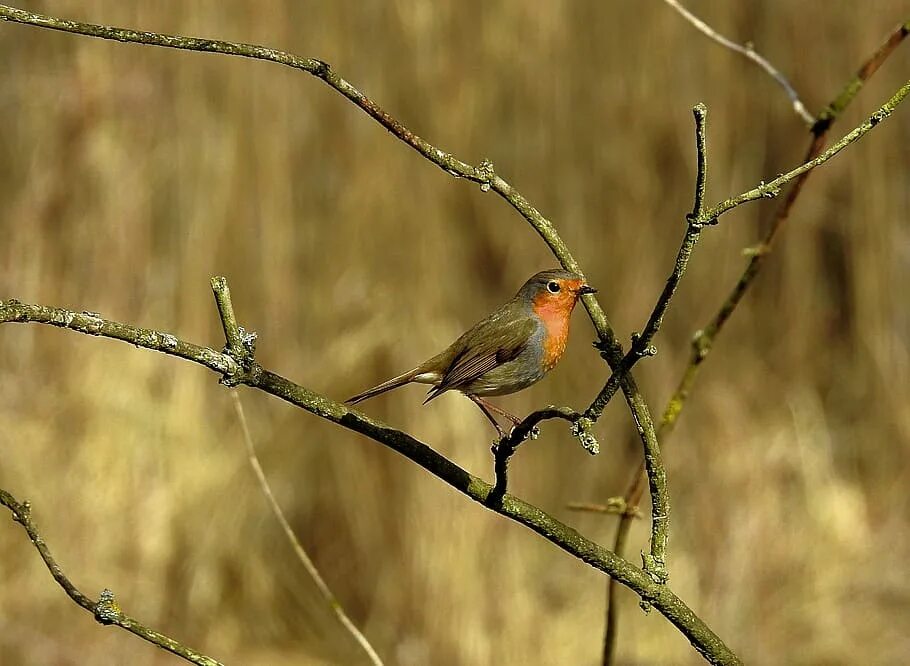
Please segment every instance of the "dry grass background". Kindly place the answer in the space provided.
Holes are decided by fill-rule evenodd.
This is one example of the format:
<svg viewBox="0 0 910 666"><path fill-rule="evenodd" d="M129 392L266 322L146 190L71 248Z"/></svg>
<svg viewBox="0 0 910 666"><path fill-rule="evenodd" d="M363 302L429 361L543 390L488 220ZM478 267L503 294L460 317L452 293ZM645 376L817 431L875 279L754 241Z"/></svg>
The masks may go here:
<svg viewBox="0 0 910 666"><path fill-rule="evenodd" d="M434 353L553 260L529 227L499 199L430 166L317 80L270 64L105 42L0 24L0 297L86 309L216 346L223 343L207 278L227 274L242 322L260 332L259 362L318 391L340 399ZM750 663L893 664L910 655L910 528L910 366L906 288L910 273L910 108L813 175L772 260L711 357L666 456L674 509L670 563L673 588ZM661 2L425 3L57 0L22 3L30 9L103 23L266 44L326 60L421 135L475 164L486 157L561 228L623 338L641 326L661 287L683 231L695 174L690 106L702 100L710 107L710 200L736 193L799 162L809 138L776 86L749 62L708 42ZM92 594L109 585L129 613L230 664L364 663L329 615L287 546L249 471L228 394L206 370L124 345L38 326L5 326L0 334L0 486L31 502L45 537L74 581ZM390 664L596 664L599 658L606 579L528 532L474 505L390 451L264 396L242 393L266 472L301 539L348 611ZM717 30L755 45L790 77L811 109L821 108L910 8L899 0L865 3L689 2ZM18 528L0 520L0 664L173 664L174 659L120 631L100 627L56 588ZM568 500L599 501L622 491L639 452L627 444L630 418L617 400L597 429L604 452L592 459L553 423L513 462L512 489L604 543L611 541L614 519L569 513ZM767 201L739 209L705 234L659 338L659 355L636 370L655 412L659 412L687 358L689 338L717 308L776 205ZM490 477L489 428L475 407L454 394L421 408L422 389L406 388L365 404L365 411L416 434L473 472ZM546 381L500 403L522 413L547 403L586 405L606 376L589 345L592 327L579 311L567 357ZM698 663L698 656L662 617L639 613L634 595L624 594L621 663ZM910 73L910 47L902 46L832 133L838 137L886 99ZM632 553L646 542L646 525L638 524Z"/></svg>

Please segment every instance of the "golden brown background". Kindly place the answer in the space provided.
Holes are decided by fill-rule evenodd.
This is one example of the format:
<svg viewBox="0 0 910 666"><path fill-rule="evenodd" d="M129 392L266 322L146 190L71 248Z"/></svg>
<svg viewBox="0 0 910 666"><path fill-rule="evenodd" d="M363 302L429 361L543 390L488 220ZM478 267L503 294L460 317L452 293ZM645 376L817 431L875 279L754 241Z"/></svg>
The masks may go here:
<svg viewBox="0 0 910 666"><path fill-rule="evenodd" d="M339 399L416 364L512 294L528 275L555 263L533 231L502 200L429 164L316 79L273 64L115 43L0 23L0 297L88 310L213 346L223 343L207 279L227 274L242 323L260 333L259 362L309 387ZM674 510L670 565L673 588L748 662L756 664L886 664L910 655L910 502L910 311L906 298L910 267L910 108L900 108L894 118L813 175L768 267L716 346L666 455ZM691 205L694 159L691 107L700 100L709 105L710 202L738 193L799 163L809 137L777 86L750 62L708 41L661 2L301 2L62 0L19 3L29 9L101 23L259 43L326 60L416 132L471 163L487 158L555 223L581 263L623 340L643 324L669 270ZM109 586L128 613L229 664L365 663L351 640L337 626L281 535L247 465L229 394L208 371L162 355L47 327L7 325L0 332L0 486L30 501L47 541L77 585L92 595ZM242 395L266 473L300 537L345 607L389 664L596 664L600 653L605 577L520 527L482 509L391 451L248 389ZM790 77L812 111L826 104L910 8L906 2L693 2L687 4L723 33L755 45ZM102 628L62 595L18 527L3 519L0 535L0 664L175 664L177 660L119 630ZM512 489L603 543L611 542L615 518L567 512L569 500L601 501L622 491L640 452L628 443L629 413L618 399L597 427L603 453L589 458L560 424L550 424L512 463ZM735 210L705 234L659 337L659 354L635 370L655 413L659 413L687 359L689 339L717 308L777 205L764 201ZM477 409L455 394L421 407L422 389L409 387L362 405L366 412L410 431L476 474L490 477L490 430ZM550 402L584 407L607 376L585 314L578 312L566 359L544 382L499 403L522 414ZM626 664L699 663L698 656L660 614L643 615L626 591L619 658ZM910 44L896 52L831 134L838 137L880 105L910 74ZM632 556L647 542L644 520L634 528Z"/></svg>

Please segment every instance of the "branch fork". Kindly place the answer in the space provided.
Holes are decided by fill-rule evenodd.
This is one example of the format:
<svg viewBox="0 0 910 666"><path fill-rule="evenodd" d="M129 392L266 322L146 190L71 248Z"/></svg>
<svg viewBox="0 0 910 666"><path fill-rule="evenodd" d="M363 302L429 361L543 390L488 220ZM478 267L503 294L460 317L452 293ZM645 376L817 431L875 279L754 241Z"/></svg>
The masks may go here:
<svg viewBox="0 0 910 666"><path fill-rule="evenodd" d="M220 381L224 386L235 387L241 384L251 384L255 385L262 371L261 367L254 361L255 351L258 334L253 331L246 331L243 327L239 326L233 308L230 291L225 276L216 276L211 279L211 285L215 299L218 312L225 335L226 343L222 351L224 355L234 361L230 366L229 371L224 373Z"/></svg>
<svg viewBox="0 0 910 666"><path fill-rule="evenodd" d="M529 439L536 439L539 434L539 423L545 420L560 419L570 422L572 435L578 439L584 449L591 455L596 455L599 451L599 445L591 430L594 422L570 408L564 407L550 406L530 414L512 428L508 435L495 442L491 448L494 458L495 483L485 502L491 506L500 506L507 489L508 463L521 443Z"/></svg>
<svg viewBox="0 0 910 666"><path fill-rule="evenodd" d="M649 410L630 370L651 348L649 343L657 332L703 226L715 224L720 215L747 202L777 196L782 186L808 173L886 119L910 91L909 81L879 110L825 153L820 149L805 163L781 176L706 210L704 204L706 172L704 140L705 106L695 107L698 164L695 203L674 268L646 326L625 355L597 299L589 295L582 299L598 335L599 349L613 372L599 395L582 416L574 412L539 418L522 434L514 431L496 446L496 462L503 466L493 489L416 439L259 367L254 360L255 334L246 333L235 321L225 280L216 278L212 284L227 342L223 353L188 343L166 334L105 320L93 313L80 313L10 301L0 304L0 322L9 321L44 323L121 340L199 363L221 374L224 384L250 384L328 420L368 436L403 454L470 497L527 526L579 558L594 565L635 590L647 605L653 604L684 633L709 660L716 663L739 663L737 658L666 586L665 554L669 530L669 497L657 434ZM616 391L622 388L644 448L644 463L652 499L651 552L643 555L643 571L571 530L537 508L505 494L505 476L508 459L543 418L563 418L572 422L575 436L590 435L590 429ZM482 191L495 191L529 222L566 269L581 273L580 267L552 224L511 185L496 174L489 159L475 167L456 159L414 134L340 76L327 63L260 46L123 29L59 19L0 5L0 19L107 39L267 60L307 72L319 78L416 151L451 175L480 183ZM863 81L890 51L882 48L875 64L857 76ZM498 506L488 502L501 485ZM908 33L906 23L890 49ZM116 619L117 613L112 610L102 615ZM755 53L747 47L747 57Z"/></svg>

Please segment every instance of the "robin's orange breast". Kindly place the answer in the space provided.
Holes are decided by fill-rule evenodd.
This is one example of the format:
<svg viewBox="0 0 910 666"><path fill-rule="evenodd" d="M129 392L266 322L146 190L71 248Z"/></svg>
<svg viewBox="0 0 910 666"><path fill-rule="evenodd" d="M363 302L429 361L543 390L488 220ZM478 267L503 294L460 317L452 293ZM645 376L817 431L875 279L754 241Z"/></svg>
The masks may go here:
<svg viewBox="0 0 910 666"><path fill-rule="evenodd" d="M543 342L543 353L541 362L545 371L549 371L558 363L566 348L569 332L569 324L574 298L570 297L565 299L537 299L534 304L534 310L544 325L546 332Z"/></svg>

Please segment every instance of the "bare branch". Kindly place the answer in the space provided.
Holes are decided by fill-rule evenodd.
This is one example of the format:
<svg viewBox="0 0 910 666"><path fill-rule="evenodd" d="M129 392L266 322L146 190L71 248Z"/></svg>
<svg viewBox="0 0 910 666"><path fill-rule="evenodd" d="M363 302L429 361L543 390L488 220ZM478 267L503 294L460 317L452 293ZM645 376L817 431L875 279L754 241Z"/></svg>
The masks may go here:
<svg viewBox="0 0 910 666"><path fill-rule="evenodd" d="M581 274L582 270L551 222L510 184L495 173L492 162L484 159L477 168L459 160L421 138L384 111L371 99L341 77L326 62L256 45L139 31L60 19L0 5L0 19L77 34L125 42L238 56L274 62L307 72L317 77L351 101L398 138L451 175L479 183L484 191L493 190L517 210L531 225L566 269ZM627 371L618 374L618 382L624 393L645 451L648 472L656 498L652 518L651 560L656 566L655 575L661 579L667 578L664 563L669 530L668 511L656 507L668 507L669 501L665 472L662 467L658 441L650 412L634 378ZM581 298L599 338L598 347L614 373L622 366L623 350L600 304L591 293ZM238 381L235 373L224 378L228 382Z"/></svg>
<svg viewBox="0 0 910 666"><path fill-rule="evenodd" d="M398 138L451 175L479 183L483 191L494 190L529 222L564 268L583 275L582 270L551 222L509 183L496 173L491 161L483 160L477 168L430 144L400 123L359 90L342 78L325 62L257 45L133 30L61 19L0 5L0 20L4 20L76 34L124 42L237 56L274 62L312 74L351 101ZM598 301L591 293L581 298L598 336L598 349L618 378L643 446L653 496L651 550L649 562L656 580L666 580L665 557L669 531L669 496L655 429L649 409L631 372L619 372L623 361L623 349ZM232 364L230 374L223 375L226 383L241 383L244 373L255 370L255 365L244 369L242 362L239 368Z"/></svg>
<svg viewBox="0 0 910 666"><path fill-rule="evenodd" d="M737 196L724 200L703 213L698 220L705 224L711 224L721 215L745 203L765 198L774 198L779 195L782 187L803 174L821 165L835 156L849 145L860 139L871 130L887 119L910 92L910 80L908 80L894 95L864 122L816 157L805 162L792 170Z"/></svg>
<svg viewBox="0 0 910 666"><path fill-rule="evenodd" d="M225 335L226 343L225 349L239 362L248 355L242 330L237 323L226 278L219 276L211 278L212 289L216 301L216 305Z"/></svg>
<svg viewBox="0 0 910 666"><path fill-rule="evenodd" d="M778 233L787 219L812 170L806 170L797 177L774 217L771 227L759 246L763 251L753 253L744 271L709 324L697 332L693 340L691 358L664 410L658 432L661 443L665 444L672 433L693 386L699 370L726 322L754 282L768 256ZM821 154L831 125L853 100L869 77L874 74L885 60L910 32L910 19L893 30L874 54L860 68L857 74L825 109L812 127L812 138L803 163L809 163ZM644 464L639 464L623 497L626 510L621 515L614 541L614 552L621 555L624 551L631 523L644 492L646 478ZM618 588L611 578L607 593L607 614L603 658L604 666L614 664L619 611L616 599Z"/></svg>
<svg viewBox="0 0 910 666"><path fill-rule="evenodd" d="M707 108L701 103L693 108L696 136L697 169L693 210L687 217L687 230L679 250L672 270L642 332L633 337L631 348L622 361L620 369L614 372L583 415L592 421L598 420L620 385L619 378L633 367L641 358L655 354L656 350L650 343L659 330L665 314L685 272L692 253L697 243L704 225L700 220L703 214L707 180L707 147L706 130Z"/></svg>
<svg viewBox="0 0 910 666"><path fill-rule="evenodd" d="M815 122L815 118L808 111L791 84L770 62L754 50L753 46L749 43L743 46L719 34L707 24L684 7L676 0L665 0L663 1L674 9L693 26L705 35L717 43L744 56L756 64L774 79L783 89L790 101L793 109L802 120L810 125Z"/></svg>
<svg viewBox="0 0 910 666"><path fill-rule="evenodd" d="M812 129L813 135L818 136L825 133L833 122L837 119L856 96L869 78L873 75L896 48L910 33L910 18L902 24L895 28L872 56L863 63L854 76L842 89L832 102L821 112Z"/></svg>
<svg viewBox="0 0 910 666"><path fill-rule="evenodd" d="M494 511L531 529L568 553L613 577L634 590L647 603L656 608L679 629L709 662L719 664L737 664L742 663L714 632L665 586L654 581L652 576L560 522L539 508L509 494L503 496L500 506L490 506L488 500L493 487L455 464L424 443L409 435L260 367L254 362L250 371L244 372L230 355L218 353L209 348L180 340L170 334L111 321L95 315L8 300L0 302L0 324L10 322L47 324L83 333L120 340L133 345L192 361L223 375L233 373L232 377L242 383L270 394L322 418L364 435L402 454L457 490Z"/></svg>
<svg viewBox="0 0 910 666"><path fill-rule="evenodd" d="M487 500L491 506L500 506L507 489L508 463L520 444L527 439L536 439L538 432L538 424L545 420L558 419L569 421L572 425L572 433L592 456L600 452L598 443L590 431L592 422L570 408L551 406L544 409L535 411L514 427L508 435L493 445L495 484Z"/></svg>
<svg viewBox="0 0 910 666"><path fill-rule="evenodd" d="M270 487L258 458L239 395L236 390L231 390L231 397L241 428L246 448L248 460L272 512L282 529L297 557L313 581L326 603L342 625L366 653L372 664L382 666L382 661L372 646L344 611L340 603L323 578L303 547L287 520ZM227 286L225 282L223 292L227 292Z"/></svg>
<svg viewBox="0 0 910 666"><path fill-rule="evenodd" d="M103 590L98 601L93 600L76 588L63 571L52 555L37 527L31 519L31 508L28 502L19 503L13 496L0 488L0 503L9 509L15 521L21 525L55 580L75 603L92 614L101 625L116 625L152 644L189 662L203 666L222 666L220 662L187 647L173 639L142 624L122 611L115 600L112 592L107 589Z"/></svg>
<svg viewBox="0 0 910 666"><path fill-rule="evenodd" d="M585 513L609 514L620 515L624 514L629 510L623 497L614 497L608 499L606 504L601 504L581 502L570 502L565 506L570 510ZM636 517L641 518L641 513L635 508Z"/></svg>

